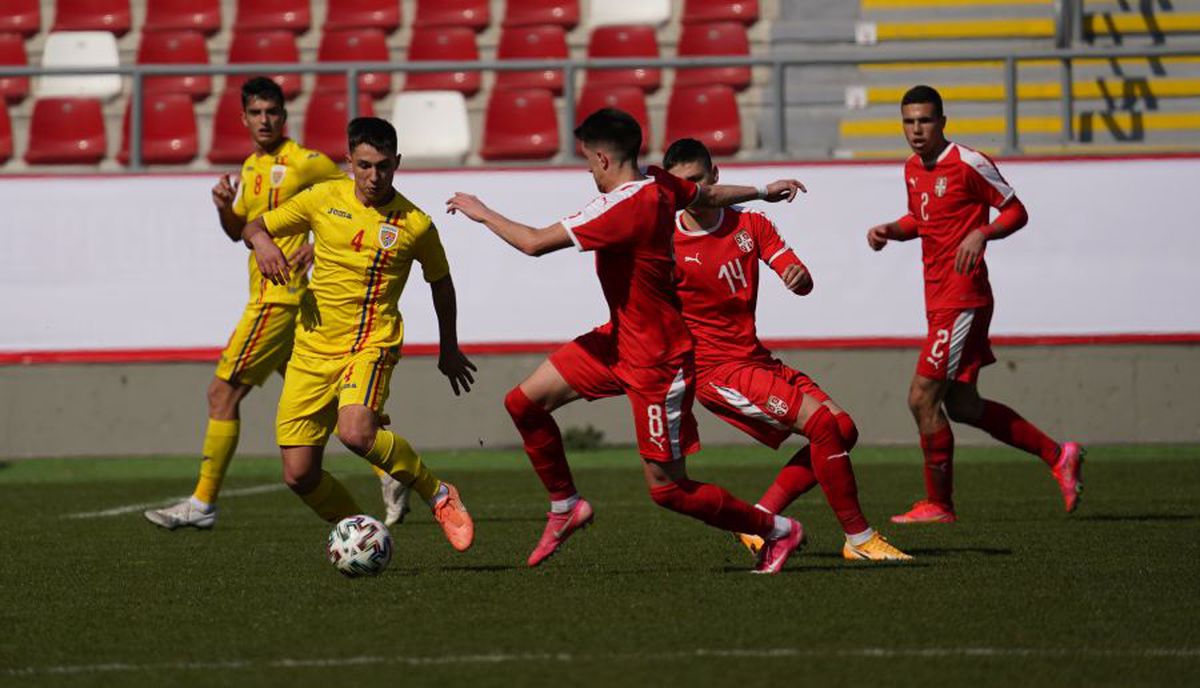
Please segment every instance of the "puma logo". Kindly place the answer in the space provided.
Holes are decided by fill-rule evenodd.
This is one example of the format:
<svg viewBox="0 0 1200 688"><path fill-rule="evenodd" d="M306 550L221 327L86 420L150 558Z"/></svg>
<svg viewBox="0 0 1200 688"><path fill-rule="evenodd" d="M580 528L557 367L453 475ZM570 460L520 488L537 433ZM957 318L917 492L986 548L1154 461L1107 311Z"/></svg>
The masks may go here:
<svg viewBox="0 0 1200 688"><path fill-rule="evenodd" d="M652 436L648 438L652 442L657 446L660 451L665 451L665 438Z"/></svg>
<svg viewBox="0 0 1200 688"><path fill-rule="evenodd" d="M684 256L684 263L693 262L697 264L697 265L701 265L700 254L698 251L694 256Z"/></svg>

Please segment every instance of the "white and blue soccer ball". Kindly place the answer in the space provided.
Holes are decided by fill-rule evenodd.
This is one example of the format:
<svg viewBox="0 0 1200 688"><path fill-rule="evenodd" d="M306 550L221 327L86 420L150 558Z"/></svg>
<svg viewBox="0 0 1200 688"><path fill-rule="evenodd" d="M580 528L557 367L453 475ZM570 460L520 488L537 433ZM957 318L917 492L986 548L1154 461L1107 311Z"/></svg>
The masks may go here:
<svg viewBox="0 0 1200 688"><path fill-rule="evenodd" d="M327 553L329 560L343 574L349 577L372 576L379 574L389 565L393 554L393 540L386 526L378 520L368 515L355 515L342 520L335 525L328 538Z"/></svg>

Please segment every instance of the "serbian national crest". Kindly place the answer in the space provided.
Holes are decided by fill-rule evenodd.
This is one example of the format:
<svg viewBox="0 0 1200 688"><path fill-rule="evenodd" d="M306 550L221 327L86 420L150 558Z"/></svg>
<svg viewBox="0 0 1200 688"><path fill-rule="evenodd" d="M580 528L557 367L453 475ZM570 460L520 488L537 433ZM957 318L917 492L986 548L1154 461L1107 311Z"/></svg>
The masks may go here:
<svg viewBox="0 0 1200 688"><path fill-rule="evenodd" d="M737 233L734 238L740 250L745 253L749 253L754 249L754 244L752 239L748 232L743 230Z"/></svg>
<svg viewBox="0 0 1200 688"><path fill-rule="evenodd" d="M271 167L270 174L270 182L273 187L277 187L281 185L287 173L288 169L286 165L276 164Z"/></svg>
<svg viewBox="0 0 1200 688"><path fill-rule="evenodd" d="M767 409L776 416L782 417L787 413L789 408L787 403L783 400L776 396L772 395L768 398L767 405Z"/></svg>
<svg viewBox="0 0 1200 688"><path fill-rule="evenodd" d="M935 195L940 198L945 195L947 188L947 178L943 176L936 178L935 185Z"/></svg>
<svg viewBox="0 0 1200 688"><path fill-rule="evenodd" d="M390 249L395 246L398 240L399 230L396 226L388 224L379 225L378 238L381 248L385 249Z"/></svg>

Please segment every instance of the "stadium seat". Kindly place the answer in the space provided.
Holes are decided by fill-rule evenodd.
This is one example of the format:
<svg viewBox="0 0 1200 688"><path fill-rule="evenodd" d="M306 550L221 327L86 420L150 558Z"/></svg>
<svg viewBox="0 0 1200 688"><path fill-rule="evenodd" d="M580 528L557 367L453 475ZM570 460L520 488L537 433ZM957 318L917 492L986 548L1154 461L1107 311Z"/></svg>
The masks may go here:
<svg viewBox="0 0 1200 688"><path fill-rule="evenodd" d="M592 27L623 25L663 25L671 18L671 0L592 0L587 23Z"/></svg>
<svg viewBox="0 0 1200 688"><path fill-rule="evenodd" d="M741 139L740 116L734 91L726 85L683 87L673 89L668 102L666 117L666 134L663 148L667 148L671 142L683 138L695 138L704 143L715 156L733 155L740 149Z"/></svg>
<svg viewBox="0 0 1200 688"><path fill-rule="evenodd" d="M587 52L589 58L633 58L638 57L659 58L659 49L654 29L649 26L606 26L592 31L589 41ZM661 82L661 69L623 68L619 69L589 70L587 74L587 83L595 85L636 85L648 92L657 91Z"/></svg>
<svg viewBox="0 0 1200 688"><path fill-rule="evenodd" d="M310 0L238 0L236 20L234 26L236 32L255 30L259 31L284 30L299 34L308 30L311 20Z"/></svg>
<svg viewBox="0 0 1200 688"><path fill-rule="evenodd" d="M129 0L56 0L55 20L51 31L106 31L120 37L128 32L132 24Z"/></svg>
<svg viewBox="0 0 1200 688"><path fill-rule="evenodd" d="M142 31L137 57L137 64L208 64L209 56L204 36L196 31L186 30ZM144 81L145 93L184 93L196 100L203 100L212 93L212 78L206 75L146 77Z"/></svg>
<svg viewBox="0 0 1200 688"><path fill-rule="evenodd" d="M13 151L13 140L11 122L8 112L7 107L0 105L0 165L4 164L12 157Z"/></svg>
<svg viewBox="0 0 1200 688"><path fill-rule="evenodd" d="M14 33L8 34L0 33L0 65L19 66L28 66L27 57L22 36ZM29 90L29 81L27 77L16 77L0 76L0 100L9 103L18 103L24 100Z"/></svg>
<svg viewBox="0 0 1200 688"><path fill-rule="evenodd" d="M565 59L569 57L565 31L561 26L548 25L546 26L514 27L503 29L497 49L497 59L502 60L525 59ZM561 70L536 70L532 71L497 71L496 76L496 88L548 88L557 95L561 93L563 86L563 74Z"/></svg>
<svg viewBox="0 0 1200 688"><path fill-rule="evenodd" d="M417 0L414 27L418 28L429 27L467 27L477 32L486 29L490 23L489 0Z"/></svg>
<svg viewBox="0 0 1200 688"><path fill-rule="evenodd" d="M40 14L40 0L5 0L0 6L0 32L15 33L28 37L35 35L41 31Z"/></svg>
<svg viewBox="0 0 1200 688"><path fill-rule="evenodd" d="M645 95L641 89L635 86L598 87L589 85L583 89L576 108L576 124L582 122L586 117L603 108L610 107L625 111L634 117L642 128L643 137L640 151L643 155L648 152L651 138L650 120Z"/></svg>
<svg viewBox="0 0 1200 688"><path fill-rule="evenodd" d="M397 130L399 152L407 159L428 161L459 162L470 152L471 140L467 106L463 95L456 91L421 91L399 93L394 100L391 120Z"/></svg>
<svg viewBox="0 0 1200 688"><path fill-rule="evenodd" d="M748 26L755 23L759 16L758 0L684 0L683 14L682 19L684 23L696 23L734 21Z"/></svg>
<svg viewBox="0 0 1200 688"><path fill-rule="evenodd" d="M509 0L506 5L506 10L503 27L556 25L568 30L573 29L580 21L579 0Z"/></svg>
<svg viewBox="0 0 1200 688"><path fill-rule="evenodd" d="M238 89L230 87L221 94L212 120L212 142L207 157L210 162L216 164L240 164L254 149L242 120L241 94Z"/></svg>
<svg viewBox="0 0 1200 688"><path fill-rule="evenodd" d="M479 55L474 31L466 27L432 27L414 29L408 51L409 62L428 61L478 61ZM478 92L481 84L481 72L440 72L410 73L406 75L405 90L456 90L469 97Z"/></svg>
<svg viewBox="0 0 1200 688"><path fill-rule="evenodd" d="M706 24L684 24L678 44L679 57L702 56L748 56L750 51L746 29L743 25L731 22ZM745 89L751 84L751 67L726 66L685 69L677 69L675 86L723 84L740 91Z"/></svg>
<svg viewBox="0 0 1200 688"><path fill-rule="evenodd" d="M327 31L323 34L318 51L318 62L326 63L375 61L387 63L391 59L384 32L377 29L349 29ZM387 95L391 89L391 74L387 72L379 73L361 73L358 78L359 89L377 98ZM346 76L338 74L320 74L317 79L317 90L344 90L346 86Z"/></svg>
<svg viewBox="0 0 1200 688"><path fill-rule="evenodd" d="M92 98L46 98L35 101L29 135L29 143L25 158L29 164L96 164L106 156L106 140L101 100Z"/></svg>
<svg viewBox="0 0 1200 688"><path fill-rule="evenodd" d="M248 31L235 33L230 46L227 59L230 64L263 63L299 63L299 54L294 34L283 30L273 31ZM287 74L271 76L278 84L283 91L286 99L290 100L300 93L301 85L301 74Z"/></svg>
<svg viewBox="0 0 1200 688"><path fill-rule="evenodd" d="M346 128L349 120L347 110L348 99L345 91L326 90L316 92L310 97L305 113L302 142L304 146L323 152L337 162L342 162L347 151L347 135ZM359 95L358 116L374 116L374 109L370 95L363 93Z"/></svg>
<svg viewBox="0 0 1200 688"><path fill-rule="evenodd" d="M400 26L402 13L400 0L329 0L324 27L326 31L334 30L371 28L380 30L387 34L391 34Z"/></svg>
<svg viewBox="0 0 1200 688"><path fill-rule="evenodd" d="M220 0L150 0L146 5L146 18L142 30L149 31L186 30L197 31L205 35L213 35L221 29L222 23Z"/></svg>
<svg viewBox="0 0 1200 688"><path fill-rule="evenodd" d="M118 42L111 32L54 32L49 34L43 48L42 67L88 66L92 67L119 66ZM78 75L42 77L35 82L35 94L39 97L92 97L106 99L119 95L121 88L121 77L117 74L105 75Z"/></svg>
<svg viewBox="0 0 1200 688"><path fill-rule="evenodd" d="M198 152L198 135L192 100L186 93L147 94L142 101L142 163L147 164L184 164L193 160ZM129 164L130 126L132 103L132 98L126 107L122 128L122 142L118 157L120 164Z"/></svg>
<svg viewBox="0 0 1200 688"><path fill-rule="evenodd" d="M552 94L548 90L536 89L498 89L493 91L489 100L485 116L483 147L480 154L486 160L543 159L553 157L560 149L557 115Z"/></svg>

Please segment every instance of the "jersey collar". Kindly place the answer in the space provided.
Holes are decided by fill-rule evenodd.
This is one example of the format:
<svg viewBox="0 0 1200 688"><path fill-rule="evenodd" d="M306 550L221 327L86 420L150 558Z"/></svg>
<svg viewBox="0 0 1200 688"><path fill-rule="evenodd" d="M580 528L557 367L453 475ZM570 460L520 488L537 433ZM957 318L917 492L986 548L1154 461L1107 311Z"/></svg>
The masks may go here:
<svg viewBox="0 0 1200 688"><path fill-rule="evenodd" d="M719 230L723 224L725 216L725 208L720 208L720 212L716 221L711 227L701 227L696 230L689 230L684 224L682 217L685 211L677 211L676 218L677 229L683 234L687 236L707 236L712 234Z"/></svg>

